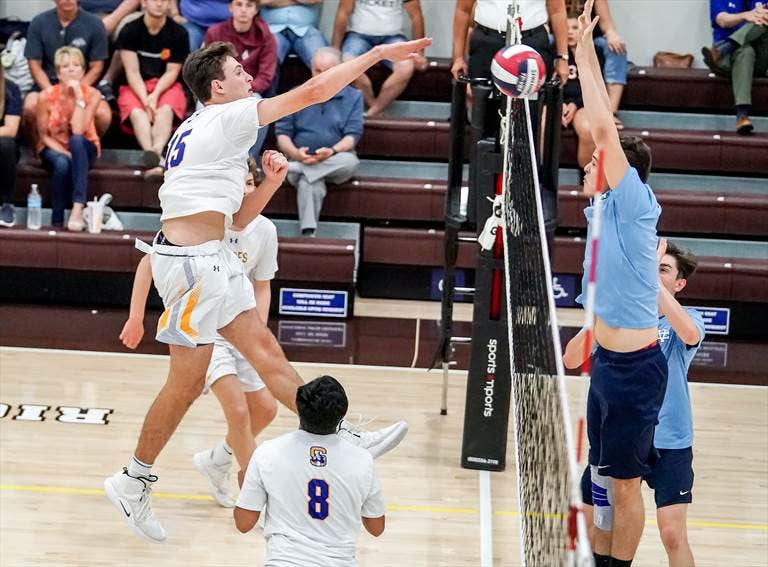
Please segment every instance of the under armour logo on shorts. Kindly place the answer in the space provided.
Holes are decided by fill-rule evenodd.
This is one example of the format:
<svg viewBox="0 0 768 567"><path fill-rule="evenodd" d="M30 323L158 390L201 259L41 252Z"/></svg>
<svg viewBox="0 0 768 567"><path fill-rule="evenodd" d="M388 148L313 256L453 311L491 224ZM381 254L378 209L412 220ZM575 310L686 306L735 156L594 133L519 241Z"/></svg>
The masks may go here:
<svg viewBox="0 0 768 567"><path fill-rule="evenodd" d="M216 272L220 272L220 266L216 265L213 266L213 271Z"/></svg>

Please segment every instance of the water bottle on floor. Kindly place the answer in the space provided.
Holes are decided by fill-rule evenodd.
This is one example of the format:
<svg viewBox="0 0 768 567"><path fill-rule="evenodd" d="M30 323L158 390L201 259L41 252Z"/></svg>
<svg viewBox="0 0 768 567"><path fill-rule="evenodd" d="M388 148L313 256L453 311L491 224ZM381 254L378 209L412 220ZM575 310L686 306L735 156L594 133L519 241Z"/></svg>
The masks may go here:
<svg viewBox="0 0 768 567"><path fill-rule="evenodd" d="M37 184L32 184L30 194L29 192L27 203L27 228L31 230L38 230L41 228L42 220L42 199Z"/></svg>

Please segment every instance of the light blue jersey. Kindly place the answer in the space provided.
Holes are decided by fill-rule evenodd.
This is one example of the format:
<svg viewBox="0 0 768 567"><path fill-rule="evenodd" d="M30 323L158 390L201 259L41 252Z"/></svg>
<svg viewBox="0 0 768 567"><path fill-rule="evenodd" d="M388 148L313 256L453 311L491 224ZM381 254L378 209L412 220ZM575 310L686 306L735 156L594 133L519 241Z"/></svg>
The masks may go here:
<svg viewBox="0 0 768 567"><path fill-rule="evenodd" d="M690 398L687 378L689 366L700 346L705 334L704 322L698 311L692 308L685 308L699 331L700 342L693 346L686 345L676 334L665 316L658 318L659 341L662 351L668 362L668 379L666 392L658 418L659 422L655 429L654 446L659 449L683 449L693 446L693 428Z"/></svg>
<svg viewBox="0 0 768 567"><path fill-rule="evenodd" d="M602 224L599 244L595 302L595 312L608 326L639 329L652 328L657 325L659 291L656 228L661 209L650 187L641 181L636 170L630 166L618 186L604 194L602 206ZM582 292L575 300L582 305L585 298L592 250L587 246L583 267ZM591 239L594 204L584 210L588 223L588 243Z"/></svg>

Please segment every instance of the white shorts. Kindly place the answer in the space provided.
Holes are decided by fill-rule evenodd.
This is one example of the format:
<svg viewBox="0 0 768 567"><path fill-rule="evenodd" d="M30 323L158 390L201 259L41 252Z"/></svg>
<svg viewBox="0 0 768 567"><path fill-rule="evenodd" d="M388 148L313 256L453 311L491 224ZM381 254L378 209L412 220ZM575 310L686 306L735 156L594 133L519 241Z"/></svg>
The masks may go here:
<svg viewBox="0 0 768 567"><path fill-rule="evenodd" d="M225 340L219 339L214 346L212 357L206 375L204 393L208 393L213 384L222 377L229 375L236 375L240 382L243 392L254 392L263 389L265 385L257 372L235 347Z"/></svg>
<svg viewBox="0 0 768 567"><path fill-rule="evenodd" d="M188 247L153 244L151 262L154 283L163 301L165 309L158 322L156 338L159 342L188 347L214 343L218 335L217 330L229 324L237 315L256 306L252 283L244 273L242 262L220 241L209 241L200 245Z"/></svg>

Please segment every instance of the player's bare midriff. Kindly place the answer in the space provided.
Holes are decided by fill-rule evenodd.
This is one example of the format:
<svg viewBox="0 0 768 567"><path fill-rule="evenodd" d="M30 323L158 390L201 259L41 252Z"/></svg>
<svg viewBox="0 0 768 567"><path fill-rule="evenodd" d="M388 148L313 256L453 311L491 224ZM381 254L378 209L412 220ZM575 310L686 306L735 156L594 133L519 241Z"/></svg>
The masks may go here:
<svg viewBox="0 0 768 567"><path fill-rule="evenodd" d="M178 246L195 246L213 240L223 240L225 230L225 215L218 212L209 211L166 220L162 224L162 230L166 238Z"/></svg>
<svg viewBox="0 0 768 567"><path fill-rule="evenodd" d="M599 345L608 350L615 352L631 352L639 350L646 347L658 338L658 329L653 327L645 329L636 329L611 327L604 322L595 314L595 339Z"/></svg>

